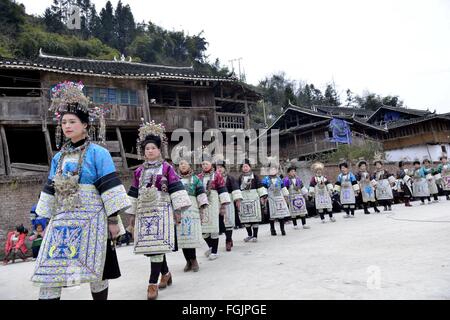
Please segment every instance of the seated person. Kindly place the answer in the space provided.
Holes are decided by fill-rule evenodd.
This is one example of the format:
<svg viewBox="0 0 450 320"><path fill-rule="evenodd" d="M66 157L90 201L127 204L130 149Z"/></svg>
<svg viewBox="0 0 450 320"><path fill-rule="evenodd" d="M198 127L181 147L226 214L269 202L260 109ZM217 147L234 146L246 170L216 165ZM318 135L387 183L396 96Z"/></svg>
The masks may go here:
<svg viewBox="0 0 450 320"><path fill-rule="evenodd" d="M3 264L5 265L9 263L10 257L14 264L16 256L19 256L22 260L27 261L26 254L28 250L25 243L26 236L27 232L23 225L21 225L16 227L16 230L8 233L6 242L5 247L5 256Z"/></svg>

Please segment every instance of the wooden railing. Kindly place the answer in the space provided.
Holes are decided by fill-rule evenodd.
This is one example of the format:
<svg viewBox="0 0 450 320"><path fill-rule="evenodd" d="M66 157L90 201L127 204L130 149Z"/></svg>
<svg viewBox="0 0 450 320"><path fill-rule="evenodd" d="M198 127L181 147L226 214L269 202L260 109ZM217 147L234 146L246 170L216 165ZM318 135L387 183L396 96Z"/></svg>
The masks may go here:
<svg viewBox="0 0 450 320"><path fill-rule="evenodd" d="M316 142L308 143L298 145L296 149L294 145L290 145L280 149L280 157L286 157L290 159L295 158L306 156L321 152L329 151L337 149L337 145L335 142L325 141L320 141Z"/></svg>
<svg viewBox="0 0 450 320"><path fill-rule="evenodd" d="M0 97L0 120L41 120L41 97Z"/></svg>
<svg viewBox="0 0 450 320"><path fill-rule="evenodd" d="M241 114L229 113L219 113L218 111L217 116L217 121L218 129L246 129L245 124L245 115Z"/></svg>

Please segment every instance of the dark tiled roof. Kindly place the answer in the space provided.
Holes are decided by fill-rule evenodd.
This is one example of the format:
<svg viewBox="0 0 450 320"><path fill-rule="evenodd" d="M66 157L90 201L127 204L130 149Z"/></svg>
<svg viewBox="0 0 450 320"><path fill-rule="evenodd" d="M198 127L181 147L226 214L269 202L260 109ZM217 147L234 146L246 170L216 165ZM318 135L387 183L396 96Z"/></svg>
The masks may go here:
<svg viewBox="0 0 450 320"><path fill-rule="evenodd" d="M366 121L357 117L354 117L352 118L353 122L354 122L363 126L364 126L377 130L381 131L388 132L388 131L389 130L384 127L376 125L369 123Z"/></svg>
<svg viewBox="0 0 450 320"><path fill-rule="evenodd" d="M369 117L368 121L370 121L375 115L384 110L394 111L419 117L432 113L428 110L422 110L405 108L401 107L383 106L378 109Z"/></svg>
<svg viewBox="0 0 450 320"><path fill-rule="evenodd" d="M294 105L291 103L289 103L289 105L287 109L285 110L285 114L288 110L292 110L318 117L331 119L331 117L330 115L326 115L321 112L320 112L307 108Z"/></svg>
<svg viewBox="0 0 450 320"><path fill-rule="evenodd" d="M194 70L192 66L188 67L180 67L150 64L125 61L94 60L92 59L68 57L62 57L45 54L40 51L39 56L32 60L26 59L6 58L0 57L0 68L9 68L33 70L73 74L96 76L112 78L143 79L176 79L183 80L216 81L235 82L238 80L233 77L218 77L199 73Z"/></svg>
<svg viewBox="0 0 450 320"><path fill-rule="evenodd" d="M324 112L331 115L354 115L360 117L367 117L371 116L374 112L370 110L368 110L361 108L342 107L336 106L316 106L315 108Z"/></svg>
<svg viewBox="0 0 450 320"><path fill-rule="evenodd" d="M441 119L445 120L450 121L450 115L448 114L429 114L424 116L411 119L400 120L398 121L387 123L387 128L389 129L393 129L415 124L426 121L437 119Z"/></svg>

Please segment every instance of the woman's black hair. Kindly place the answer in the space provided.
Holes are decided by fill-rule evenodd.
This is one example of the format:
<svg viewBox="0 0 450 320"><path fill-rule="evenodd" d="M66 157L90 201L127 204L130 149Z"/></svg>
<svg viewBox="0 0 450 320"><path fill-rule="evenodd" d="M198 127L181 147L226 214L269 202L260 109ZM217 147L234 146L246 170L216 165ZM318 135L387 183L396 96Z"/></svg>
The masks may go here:
<svg viewBox="0 0 450 320"><path fill-rule="evenodd" d="M348 168L348 164L345 162L343 162L339 164L339 169L341 169L343 167Z"/></svg>
<svg viewBox="0 0 450 320"><path fill-rule="evenodd" d="M67 109L69 109L61 114L61 119L62 121L62 117L66 114L72 114L78 117L82 123L88 124L89 126L90 122L89 113L83 111L79 109L78 108L78 104L76 103L75 104L71 104Z"/></svg>
<svg viewBox="0 0 450 320"><path fill-rule="evenodd" d="M418 160L414 160L413 163L413 165L418 164L420 165L420 161Z"/></svg>
<svg viewBox="0 0 450 320"><path fill-rule="evenodd" d="M219 163L212 164L217 168L217 166L221 166L222 167L226 170L227 170L225 163L221 162Z"/></svg>
<svg viewBox="0 0 450 320"><path fill-rule="evenodd" d="M147 135L144 140L141 144L142 149L146 149L145 148L148 143L152 143L156 145L158 149L161 149L161 139L159 136L153 135Z"/></svg>
<svg viewBox="0 0 450 320"><path fill-rule="evenodd" d="M298 169L294 166L290 166L289 168L288 166L287 173L288 173L293 170L297 170Z"/></svg>
<svg viewBox="0 0 450 320"><path fill-rule="evenodd" d="M250 169L252 167L249 159L245 159L244 161L240 166L240 170L241 172L243 167L246 163L249 167L250 165Z"/></svg>
<svg viewBox="0 0 450 320"><path fill-rule="evenodd" d="M367 166L367 162L365 161L360 161L358 164L359 169L363 164Z"/></svg>
<svg viewBox="0 0 450 320"><path fill-rule="evenodd" d="M20 224L22 225L16 226L16 231L22 234L23 233L25 233L25 226L24 228L23 224Z"/></svg>

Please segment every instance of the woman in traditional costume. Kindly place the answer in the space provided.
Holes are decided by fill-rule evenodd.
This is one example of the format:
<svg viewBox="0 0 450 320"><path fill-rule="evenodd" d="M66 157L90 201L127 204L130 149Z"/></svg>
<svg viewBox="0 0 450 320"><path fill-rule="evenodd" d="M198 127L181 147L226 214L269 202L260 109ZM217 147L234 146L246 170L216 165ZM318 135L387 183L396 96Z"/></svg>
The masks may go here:
<svg viewBox="0 0 450 320"><path fill-rule="evenodd" d="M411 207L412 205L410 203L410 199L412 195L412 183L411 178L408 174L408 169L406 169L405 170L403 161L399 161L399 169L397 173L397 191L405 204L406 207Z"/></svg>
<svg viewBox="0 0 450 320"><path fill-rule="evenodd" d="M194 173L190 164L191 162L190 153L179 158L178 163L178 174L191 200L192 204L188 209L182 212L181 217L181 223L177 225L177 236L179 249L181 247L186 261L186 265L184 268L184 272L192 271L197 272L199 271L199 265L196 256L196 248L200 248L203 241L201 223L202 218L204 215L203 211L208 207L208 199L203 185L200 179Z"/></svg>
<svg viewBox="0 0 450 320"><path fill-rule="evenodd" d="M296 167L292 166L287 169L287 176L283 180L283 185L289 192L288 200L288 204L292 220L294 227L294 229L298 229L297 222L297 218L300 217L302 223L303 229L309 229L310 227L306 225L306 219L307 211L305 197L308 193L307 188L303 184L302 180L297 174Z"/></svg>
<svg viewBox="0 0 450 320"><path fill-rule="evenodd" d="M369 202L373 207L375 212L380 212L376 204L375 194L375 190L373 185L371 181L371 177L367 167L367 162L364 160L360 160L357 165L359 169L359 171L356 176L357 181L359 182L364 211L365 214L370 214L370 211L368 210Z"/></svg>
<svg viewBox="0 0 450 320"><path fill-rule="evenodd" d="M58 120L57 137L57 145L60 145L60 133L61 127L67 141L53 158L47 183L41 193L36 212L39 216L50 218L41 246L37 260L32 281L40 287L39 299L56 300L60 298L62 288L90 282L92 296L94 300L106 300L108 295L108 279L120 278L120 271L113 241L120 235L123 228L118 214L131 207L125 189L117 175L114 163L108 150L92 142L87 132L94 132L91 121L99 116L100 129L99 136L104 137L104 121L101 109L92 106L88 98L84 96L81 83L63 82L52 89L52 101L50 110L55 112Z"/></svg>
<svg viewBox="0 0 450 320"><path fill-rule="evenodd" d="M262 220L262 210L261 205L265 204L267 200L267 190L263 185L259 176L252 172L251 164L248 158L244 162L241 166L241 174L239 177L238 182L242 195L243 199L241 200L241 204L239 212L239 216L247 231L248 236L243 240L246 242L257 242L259 224Z"/></svg>
<svg viewBox="0 0 450 320"><path fill-rule="evenodd" d="M429 201L431 201L431 195L433 198L433 202L439 202L438 194L439 192L436 181L436 176L439 172L433 168L430 159L426 158L422 162L428 185L429 190L430 192L430 196Z"/></svg>
<svg viewBox="0 0 450 320"><path fill-rule="evenodd" d="M428 199L428 203L431 203L430 194L428 183L426 177L426 173L424 169L420 164L420 161L416 159L413 163L414 167L411 176L413 180L413 197L421 200L421 205L425 205L425 199Z"/></svg>
<svg viewBox="0 0 450 320"><path fill-rule="evenodd" d="M183 184L172 166L162 159L161 150L163 143L164 151L167 142L164 131L164 125L153 122L143 124L139 129L138 149L139 155L144 149L145 162L135 170L132 184L128 193L132 203L132 208L127 212L134 215L135 232L134 249L134 254L143 254L150 257L151 269L147 295L147 300L153 300L157 298L159 289L163 289L172 284L172 276L169 270L166 258L166 253L177 250L176 235L176 229L175 224L181 224L182 211L190 208L192 204ZM161 274L159 285L158 280Z"/></svg>
<svg viewBox="0 0 450 320"><path fill-rule="evenodd" d="M343 208L347 215L343 218L354 218L355 207L356 203L356 196L360 189L355 176L350 170L349 172L348 164L345 162L339 164L339 168L341 172L338 176L335 185L335 191L339 192L340 196L340 201Z"/></svg>
<svg viewBox="0 0 450 320"><path fill-rule="evenodd" d="M450 165L448 164L448 160L446 155L440 155L442 156L438 159L442 162L438 165L437 170L439 176L437 176L437 180L440 184L445 195L447 200L450 200Z"/></svg>
<svg viewBox="0 0 450 320"><path fill-rule="evenodd" d="M379 204L383 206L385 211L389 210L390 212L392 209L392 205L393 197L392 186L395 182L395 177L391 174L384 168L384 162L380 159L375 159L374 163L376 170L373 175L373 183L376 189L376 198Z"/></svg>
<svg viewBox="0 0 450 320"><path fill-rule="evenodd" d="M337 222L333 216L333 207L331 195L333 191L333 186L331 182L323 174L324 166L321 162L317 162L313 164L311 168L314 174L314 175L311 179L309 189L309 195L314 198L315 206L317 212L320 216L322 223L325 223L325 213L328 213L331 222Z"/></svg>
<svg viewBox="0 0 450 320"><path fill-rule="evenodd" d="M272 237L277 235L275 228L275 221L277 220L280 225L280 229L282 236L285 236L286 234L284 226L285 224L285 219L290 216L290 212L287 203L287 199L289 195L289 192L286 187L284 187L283 181L279 175L278 167L272 165L269 170L269 175L264 177L262 181L262 185L267 189L268 194L268 198L270 221L269 219L271 233Z"/></svg>
<svg viewBox="0 0 450 320"><path fill-rule="evenodd" d="M242 194L237 181L234 177L228 174L225 163L217 163L216 166L217 170L222 176L225 182L225 185L232 201L227 207L226 212L222 215L220 215L220 220L219 227L220 231L224 232L226 236L226 251L230 251L233 246L233 242L232 237L233 229L235 225L235 212L240 210L240 202L242 199Z"/></svg>
<svg viewBox="0 0 450 320"><path fill-rule="evenodd" d="M203 237L208 246L208 250L205 252L205 256L210 260L214 260L218 258L219 232L219 214L225 214L227 208L225 207L231 203L231 198L225 185L225 181L221 174L214 169L212 156L206 147L203 151L202 172L198 176L202 182L207 193L209 205L205 212L204 218L202 222L202 229Z"/></svg>

